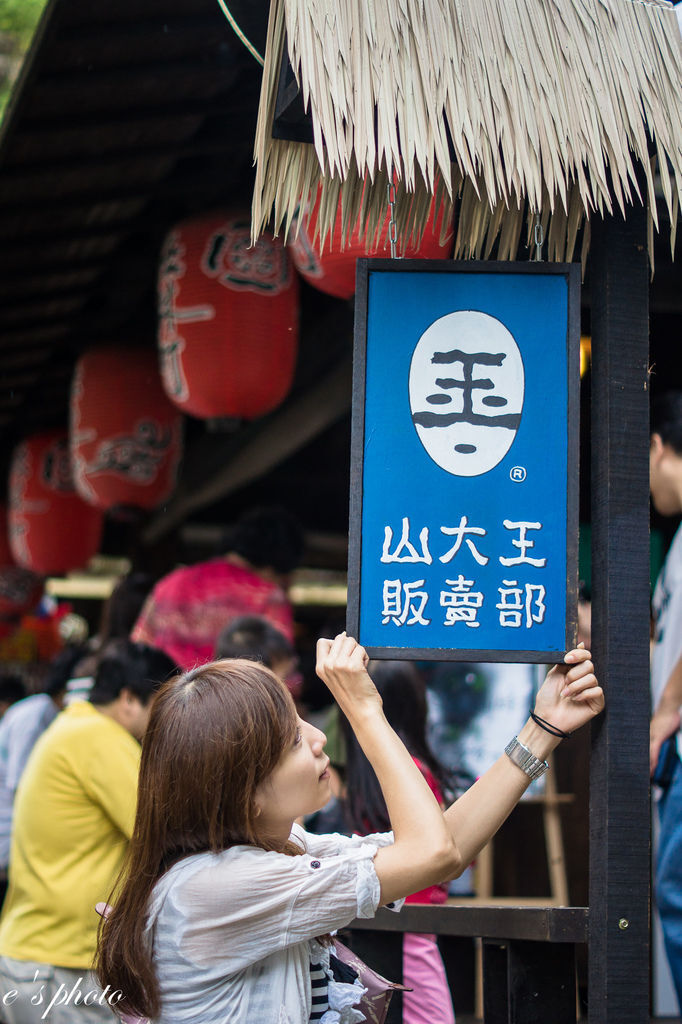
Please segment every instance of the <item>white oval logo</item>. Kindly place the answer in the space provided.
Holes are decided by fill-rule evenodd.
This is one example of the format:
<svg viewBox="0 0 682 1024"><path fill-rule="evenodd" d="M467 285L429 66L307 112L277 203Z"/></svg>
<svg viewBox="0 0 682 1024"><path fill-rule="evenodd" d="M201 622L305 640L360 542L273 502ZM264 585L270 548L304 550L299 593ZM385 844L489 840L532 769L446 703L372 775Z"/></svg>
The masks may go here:
<svg viewBox="0 0 682 1024"><path fill-rule="evenodd" d="M448 314L432 323L422 335L413 352L409 380L409 395L413 422L420 440L430 457L447 472L459 476L475 476L484 474L496 466L508 452L516 436L521 418L524 396L524 370L520 351L512 334L499 320L481 311L467 310Z"/></svg>

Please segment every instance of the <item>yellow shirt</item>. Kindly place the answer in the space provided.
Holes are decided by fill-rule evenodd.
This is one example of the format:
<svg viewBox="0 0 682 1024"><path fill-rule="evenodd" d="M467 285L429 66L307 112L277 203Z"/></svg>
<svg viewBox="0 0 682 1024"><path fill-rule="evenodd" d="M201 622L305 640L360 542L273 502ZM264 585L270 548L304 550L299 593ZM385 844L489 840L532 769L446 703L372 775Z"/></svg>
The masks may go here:
<svg viewBox="0 0 682 1024"><path fill-rule="evenodd" d="M119 871L134 822L140 753L140 745L122 726L87 702L79 702L63 710L39 739L28 762L17 791L10 856L10 884L0 924L0 955L72 968L89 968L94 957L98 922L94 904L108 898Z"/></svg>

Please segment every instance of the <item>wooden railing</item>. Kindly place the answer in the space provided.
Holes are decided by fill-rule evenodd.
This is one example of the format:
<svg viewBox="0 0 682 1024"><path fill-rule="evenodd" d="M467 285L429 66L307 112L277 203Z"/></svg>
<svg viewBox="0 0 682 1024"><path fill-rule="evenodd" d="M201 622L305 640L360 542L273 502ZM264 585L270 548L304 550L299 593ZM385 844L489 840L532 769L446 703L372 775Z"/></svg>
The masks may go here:
<svg viewBox="0 0 682 1024"><path fill-rule="evenodd" d="M442 906L406 904L399 914L381 909L373 920L354 920L347 936L349 943L374 969L394 981L402 980L402 936L404 932L435 933L449 974L448 957L457 955L457 947L449 940L465 938L482 939L482 1008L485 1024L575 1024L577 1017L575 946L588 941L588 909L583 907L537 906L538 900L499 901L493 905L488 901L473 899L455 899ZM399 995L391 1003L387 1024L402 1024L402 1001Z"/></svg>

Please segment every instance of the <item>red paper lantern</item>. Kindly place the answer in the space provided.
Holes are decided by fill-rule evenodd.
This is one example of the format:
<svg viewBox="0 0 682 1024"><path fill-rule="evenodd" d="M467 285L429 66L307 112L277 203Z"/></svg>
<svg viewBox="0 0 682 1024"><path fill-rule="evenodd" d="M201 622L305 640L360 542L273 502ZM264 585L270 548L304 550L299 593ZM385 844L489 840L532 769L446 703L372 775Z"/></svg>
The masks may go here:
<svg viewBox="0 0 682 1024"><path fill-rule="evenodd" d="M75 491L71 470L68 438L65 432L53 431L39 434L19 444L14 451L10 470L9 533L11 554L20 566L45 575L62 573L81 567L98 551L103 521L102 513L82 500Z"/></svg>
<svg viewBox="0 0 682 1024"><path fill-rule="evenodd" d="M378 244L374 246L365 239L361 237L359 223L355 228L342 248L342 210L340 202L333 231L325 237L322 254L320 250L320 237L315 238L319 203L319 197L309 214L303 217L297 237L292 231L289 247L295 267L304 279L318 290L337 297L347 299L355 294L356 259L366 257L390 257L389 224L388 213L380 234ZM434 198L431 209L431 216L418 246L413 244L401 245L398 239L398 255L405 258L446 259L451 256L453 244L453 231L448 230L444 243L440 241L443 207L436 209Z"/></svg>
<svg viewBox="0 0 682 1024"><path fill-rule="evenodd" d="M253 420L280 405L291 385L298 347L298 283L285 247L266 232L252 248L250 240L250 221L246 215L210 214L180 224L168 234L163 248L159 280L159 341L162 377L167 396L184 411L200 418L228 417Z"/></svg>
<svg viewBox="0 0 682 1024"><path fill-rule="evenodd" d="M4 504L0 504L0 620L17 619L32 609L38 602L42 594L43 584L42 578L29 570L19 567L14 564L9 545L7 508Z"/></svg>
<svg viewBox="0 0 682 1024"><path fill-rule="evenodd" d="M162 387L155 352L109 346L87 352L77 363L71 390L71 420L70 439L74 484L79 495L87 502L103 510L131 506L151 510L169 497L174 488L182 449L182 416L168 399Z"/></svg>

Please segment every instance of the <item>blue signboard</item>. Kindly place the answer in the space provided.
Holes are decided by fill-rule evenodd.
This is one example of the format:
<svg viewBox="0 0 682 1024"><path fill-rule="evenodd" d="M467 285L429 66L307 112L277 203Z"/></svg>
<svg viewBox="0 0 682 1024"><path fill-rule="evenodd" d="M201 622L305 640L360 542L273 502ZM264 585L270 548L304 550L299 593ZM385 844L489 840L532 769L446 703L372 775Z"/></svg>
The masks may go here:
<svg viewBox="0 0 682 1024"><path fill-rule="evenodd" d="M577 599L577 494L579 351L579 268L574 265L535 263L472 263L359 260L356 317L348 628L374 656L514 661L552 661L574 643Z"/></svg>

